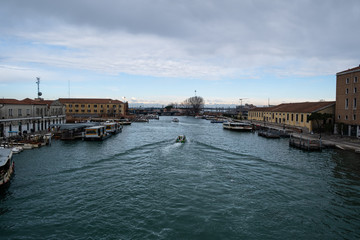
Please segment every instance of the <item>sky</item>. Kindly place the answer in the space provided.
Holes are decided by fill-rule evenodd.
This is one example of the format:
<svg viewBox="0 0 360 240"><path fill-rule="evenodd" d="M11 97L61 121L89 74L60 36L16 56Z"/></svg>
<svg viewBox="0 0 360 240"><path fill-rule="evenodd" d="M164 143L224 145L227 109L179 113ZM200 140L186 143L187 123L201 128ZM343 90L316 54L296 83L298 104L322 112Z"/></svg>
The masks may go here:
<svg viewBox="0 0 360 240"><path fill-rule="evenodd" d="M37 97L36 77L40 77L40 90L44 99L70 98L109 98L128 101L130 105L164 105L181 102L194 95L203 97L206 104L215 106L250 104L261 106L292 102L315 101L334 101L336 92L336 73L360 65L360 37L360 0L271 0L104 0L63 0L59 1L37 0L0 0L0 97L20 99Z"/></svg>

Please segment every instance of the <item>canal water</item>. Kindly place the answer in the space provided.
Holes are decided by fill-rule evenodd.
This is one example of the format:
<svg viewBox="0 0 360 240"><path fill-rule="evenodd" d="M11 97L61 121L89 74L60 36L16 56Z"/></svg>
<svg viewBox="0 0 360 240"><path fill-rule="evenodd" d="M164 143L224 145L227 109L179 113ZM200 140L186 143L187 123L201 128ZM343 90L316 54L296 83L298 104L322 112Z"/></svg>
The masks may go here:
<svg viewBox="0 0 360 240"><path fill-rule="evenodd" d="M360 239L360 158L357 154L327 149L322 152L306 152L288 147L288 139L264 139L253 133L243 133L223 130L221 124L212 124L208 121L189 117L180 117L180 122L174 124L171 117L163 117L146 123L136 123L124 127L123 132L102 142L64 141L53 141L51 146L22 152L14 157L16 171L9 187L0 193L0 239ZM184 144L175 142L176 137L183 134L187 136L188 141Z"/></svg>

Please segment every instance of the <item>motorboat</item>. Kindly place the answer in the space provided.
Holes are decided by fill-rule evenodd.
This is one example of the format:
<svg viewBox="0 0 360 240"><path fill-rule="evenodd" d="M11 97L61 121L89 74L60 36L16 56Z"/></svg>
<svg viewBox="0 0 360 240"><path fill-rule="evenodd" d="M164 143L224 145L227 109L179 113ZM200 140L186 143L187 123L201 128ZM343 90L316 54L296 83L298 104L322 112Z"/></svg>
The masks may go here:
<svg viewBox="0 0 360 240"><path fill-rule="evenodd" d="M186 141L186 136L185 135L181 135L177 137L176 142L181 143L185 143Z"/></svg>
<svg viewBox="0 0 360 240"><path fill-rule="evenodd" d="M178 118L174 118L173 117L172 122L179 122L179 119Z"/></svg>
<svg viewBox="0 0 360 240"><path fill-rule="evenodd" d="M253 126L249 123L244 122L228 121L223 123L223 128L228 130L241 131L251 131L253 130Z"/></svg>
<svg viewBox="0 0 360 240"><path fill-rule="evenodd" d="M14 163L12 159L12 155L13 153L11 149L7 148L1 148L0 151L0 187L4 186L5 184L9 182L12 175L14 171Z"/></svg>
<svg viewBox="0 0 360 240"><path fill-rule="evenodd" d="M13 154L15 154L19 153L23 151L23 147L19 146L15 146L17 147L13 147L11 150Z"/></svg>

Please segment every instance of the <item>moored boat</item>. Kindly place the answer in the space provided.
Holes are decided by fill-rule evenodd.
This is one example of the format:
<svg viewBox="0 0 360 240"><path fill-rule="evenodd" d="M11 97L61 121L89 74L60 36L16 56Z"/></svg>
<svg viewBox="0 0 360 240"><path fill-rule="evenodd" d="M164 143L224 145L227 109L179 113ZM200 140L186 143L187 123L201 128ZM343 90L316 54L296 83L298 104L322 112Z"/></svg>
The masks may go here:
<svg viewBox="0 0 360 240"><path fill-rule="evenodd" d="M106 132L110 134L116 134L122 131L122 125L118 124L120 123L114 122L106 122L102 124L106 127L105 128Z"/></svg>
<svg viewBox="0 0 360 240"><path fill-rule="evenodd" d="M87 128L85 128L85 131L83 135L83 140L103 140L111 136L111 134L107 133L105 128L106 127L102 125L100 126L95 126Z"/></svg>
<svg viewBox="0 0 360 240"><path fill-rule="evenodd" d="M177 137L176 142L183 143L187 142L186 141L186 136L185 135L181 135Z"/></svg>
<svg viewBox="0 0 360 240"><path fill-rule="evenodd" d="M124 125L131 125L131 121L128 119L119 119L118 122L119 124Z"/></svg>
<svg viewBox="0 0 360 240"><path fill-rule="evenodd" d="M223 128L228 130L241 131L251 131L253 130L253 126L251 124L244 122L233 122L235 121L230 122L228 121L223 123Z"/></svg>
<svg viewBox="0 0 360 240"><path fill-rule="evenodd" d="M0 187L4 186L5 184L9 182L12 175L14 171L14 163L12 159L12 150L7 148L2 148L4 149L0 149Z"/></svg>
<svg viewBox="0 0 360 240"><path fill-rule="evenodd" d="M23 147L19 146L15 146L17 147L13 147L11 150L13 154L15 154L19 153L23 151Z"/></svg>

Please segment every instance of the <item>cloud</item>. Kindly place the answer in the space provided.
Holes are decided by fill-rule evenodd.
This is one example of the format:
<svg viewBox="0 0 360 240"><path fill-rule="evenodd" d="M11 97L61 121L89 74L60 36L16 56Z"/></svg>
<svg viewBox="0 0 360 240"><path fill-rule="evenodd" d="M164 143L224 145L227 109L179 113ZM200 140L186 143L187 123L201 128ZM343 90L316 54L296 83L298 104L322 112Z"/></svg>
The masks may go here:
<svg viewBox="0 0 360 240"><path fill-rule="evenodd" d="M360 3L355 0L341 1L267 1L263 0L253 1L248 0L240 1L231 0L219 1L214 0L174 1L158 0L152 1L142 0L126 1L110 0L100 1L76 0L51 1L35 0L31 1L5 0L0 3L0 21L4 23L0 27L1 41L7 44L0 48L0 60L21 65L32 63L51 67L81 69L115 75L122 73L145 76L194 78L214 80L231 78L246 79L253 79L264 73L280 76L310 76L322 74L331 74L358 64L358 57L360 32L356 30L360 21Z"/></svg>

